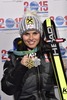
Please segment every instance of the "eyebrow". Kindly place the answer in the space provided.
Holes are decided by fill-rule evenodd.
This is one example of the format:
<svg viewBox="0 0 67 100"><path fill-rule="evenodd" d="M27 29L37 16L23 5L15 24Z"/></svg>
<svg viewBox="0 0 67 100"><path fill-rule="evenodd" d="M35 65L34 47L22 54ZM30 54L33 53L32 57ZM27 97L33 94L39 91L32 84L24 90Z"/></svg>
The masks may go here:
<svg viewBox="0 0 67 100"><path fill-rule="evenodd" d="M24 34L31 33L29 32L25 32ZM39 33L35 31L36 32L31 32L34 33Z"/></svg>

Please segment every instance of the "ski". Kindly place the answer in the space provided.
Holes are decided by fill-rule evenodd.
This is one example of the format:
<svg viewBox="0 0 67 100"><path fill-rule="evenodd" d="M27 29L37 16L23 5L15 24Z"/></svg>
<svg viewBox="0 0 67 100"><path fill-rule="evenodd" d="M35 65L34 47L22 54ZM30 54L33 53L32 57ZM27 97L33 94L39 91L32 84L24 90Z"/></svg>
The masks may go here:
<svg viewBox="0 0 67 100"><path fill-rule="evenodd" d="M45 37L46 37L44 41L48 42L51 47L50 58L52 63L55 76L58 88L59 92L60 100L67 100L67 81L64 69L64 65L62 59L59 45L60 42L59 41L57 42L58 39L57 34L56 27L54 21L49 18L48 18L43 22L44 36ZM61 39L63 43L64 41L66 40L62 38Z"/></svg>

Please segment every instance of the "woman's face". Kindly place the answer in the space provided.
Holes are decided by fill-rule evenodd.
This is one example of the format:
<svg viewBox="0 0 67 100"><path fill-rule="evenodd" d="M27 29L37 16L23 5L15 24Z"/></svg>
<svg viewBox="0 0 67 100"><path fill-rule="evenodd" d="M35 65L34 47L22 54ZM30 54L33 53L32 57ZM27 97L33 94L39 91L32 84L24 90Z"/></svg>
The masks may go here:
<svg viewBox="0 0 67 100"><path fill-rule="evenodd" d="M40 40L40 33L37 32L33 30L34 31L28 31L22 35L23 40L26 46L27 46L32 49L36 47L38 44Z"/></svg>

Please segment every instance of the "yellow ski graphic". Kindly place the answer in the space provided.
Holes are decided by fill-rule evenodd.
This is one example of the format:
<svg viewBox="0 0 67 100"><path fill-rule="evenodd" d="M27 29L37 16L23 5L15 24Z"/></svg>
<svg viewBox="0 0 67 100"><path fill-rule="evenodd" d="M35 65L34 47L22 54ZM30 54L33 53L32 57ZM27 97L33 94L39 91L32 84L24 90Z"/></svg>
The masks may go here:
<svg viewBox="0 0 67 100"><path fill-rule="evenodd" d="M55 39L56 38L54 32L53 34L54 30L52 28L51 20L50 18L46 19L47 31L49 33L45 33L49 35L48 36L49 40L51 40L51 44L50 44L52 48L52 52L53 51L51 56L53 56L51 58L53 65L54 72L56 79L58 87L60 94L60 100L67 100L67 86L66 77L65 73L63 69L64 66L63 65L62 59L59 53L60 51L57 49L59 48L56 43L53 43Z"/></svg>

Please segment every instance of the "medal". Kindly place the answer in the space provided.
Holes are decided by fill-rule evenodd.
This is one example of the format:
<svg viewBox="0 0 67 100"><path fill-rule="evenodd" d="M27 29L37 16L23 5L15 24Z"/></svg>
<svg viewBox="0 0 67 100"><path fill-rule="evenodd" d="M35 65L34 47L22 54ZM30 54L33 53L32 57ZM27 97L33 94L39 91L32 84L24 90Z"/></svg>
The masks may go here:
<svg viewBox="0 0 67 100"><path fill-rule="evenodd" d="M37 67L39 64L40 66L40 61L42 61L38 58L36 56L34 60L33 58L34 62L34 66Z"/></svg>
<svg viewBox="0 0 67 100"><path fill-rule="evenodd" d="M32 67L38 67L39 64L40 66L40 62L41 60L39 58L35 57L33 58L29 58L27 62L26 60L26 68L27 66L30 70Z"/></svg>
<svg viewBox="0 0 67 100"><path fill-rule="evenodd" d="M30 57L27 62L26 60L26 68L27 66L30 70L33 66L34 68L34 62Z"/></svg>

